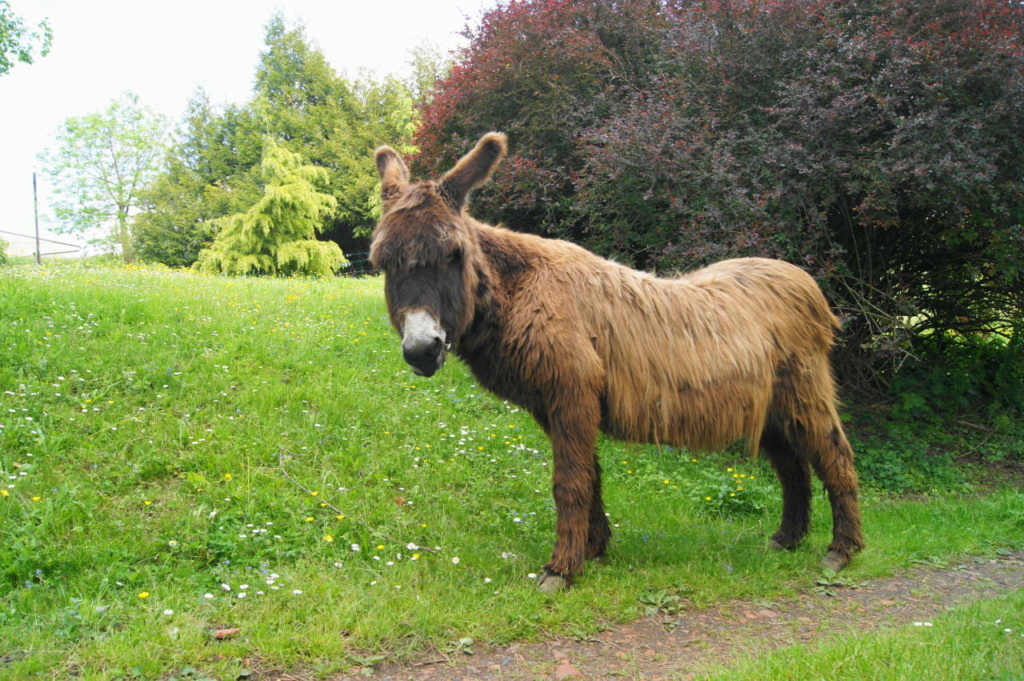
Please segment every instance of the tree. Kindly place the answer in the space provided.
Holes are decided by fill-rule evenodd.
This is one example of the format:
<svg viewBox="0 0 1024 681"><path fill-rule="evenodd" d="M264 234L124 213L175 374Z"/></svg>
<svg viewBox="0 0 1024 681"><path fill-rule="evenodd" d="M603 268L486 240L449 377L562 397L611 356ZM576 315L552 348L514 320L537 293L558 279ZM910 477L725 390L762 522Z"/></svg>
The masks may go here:
<svg viewBox="0 0 1024 681"><path fill-rule="evenodd" d="M328 172L311 165L304 165L300 154L289 151L273 139L266 139L261 170L266 183L263 197L246 211L216 220L219 230L210 248L202 250L194 267L200 271L238 275L259 274L309 274L323 276L333 274L348 262L337 244L317 240L316 235L338 204L334 197L318 190L328 179Z"/></svg>
<svg viewBox="0 0 1024 681"><path fill-rule="evenodd" d="M96 228L107 233L98 241L120 249L124 262L134 262L135 256L132 235L132 218L138 206L138 192L155 174L165 143L167 124L164 118L141 105L136 94L127 93L112 102L106 111L67 119L56 136L57 146L44 151L39 157L53 189L51 206L59 222L53 229L60 233L85 233Z"/></svg>
<svg viewBox="0 0 1024 681"><path fill-rule="evenodd" d="M765 3L749 1L703 3L682 7L666 51L673 66L651 88L635 96L629 108L585 135L587 165L577 183L579 207L597 244L625 241L630 249L649 248L663 267L689 266L735 255L765 254L800 263L817 275L844 316L844 347L837 358L845 376L885 381L905 358L934 343L955 342L976 333L1008 336L1020 329L1024 305L1024 202L1020 178L1024 176L1024 54L1024 7L995 0L947 0L910 4L894 0L842 3L802 0Z"/></svg>
<svg viewBox="0 0 1024 681"><path fill-rule="evenodd" d="M382 144L400 145L411 137L413 114L412 98L406 85L391 77L378 82L368 77L351 83L337 74L319 49L307 39L303 25L289 27L278 14L267 25L265 41L268 48L261 53L256 77L255 95L252 107L264 130L278 137L311 163L327 170L330 175L330 192L339 204L324 232L327 238L352 247L365 248L368 235L379 217L379 205L376 198L377 173L371 151Z"/></svg>
<svg viewBox="0 0 1024 681"><path fill-rule="evenodd" d="M250 171L258 166L262 153L261 147L251 144L251 130L256 127L244 112L232 107L222 114L215 111L205 91L199 89L189 103L185 116L164 159L164 168L139 193L139 214L135 217L133 233L137 253L140 259L176 267L188 267L197 260L200 251L213 240L213 220L243 210L257 201L261 193L258 181Z"/></svg>
<svg viewBox="0 0 1024 681"><path fill-rule="evenodd" d="M739 0L677 1L521 0L500 4L467 33L472 42L427 105L415 140L422 150L414 165L428 174L444 168L481 133L492 128L510 132L510 159L490 187L477 195L476 212L515 228L563 236L637 267L673 271L739 255L767 255L798 263L816 275L845 321L838 364L847 380L858 374L884 385L903 360L930 345L954 344L971 337L1009 337L1024 331L1024 91L1024 5L997 0L939 0L922 4L891 0Z"/></svg>
<svg viewBox="0 0 1024 681"><path fill-rule="evenodd" d="M407 149L413 131L414 103L409 85L394 78L345 80L332 69L321 52L309 42L301 25L289 27L281 16L274 16L266 27L266 48L260 55L252 101L217 113L204 96L194 101L158 177L145 191L144 213L139 220L145 257L176 265L196 255L195 247L204 237L211 220L244 211L259 200L264 182L261 164L264 137L269 135L329 175L322 189L338 202L317 237L337 243L346 253L366 251L368 235L379 216L378 180L372 150L384 143Z"/></svg>
<svg viewBox="0 0 1024 681"><path fill-rule="evenodd" d="M584 166L579 143L581 135L607 118L655 75L669 16L658 0L625 0L613 3L602 0L521 0L501 4L486 13L477 27L466 29L471 44L426 101L414 142L422 151L413 163L417 171L431 175L451 166L484 132L497 129L508 133L511 147L501 173L474 195L475 209L480 218L502 221L521 230L581 240L583 235L573 220L573 177Z"/></svg>
<svg viewBox="0 0 1024 681"><path fill-rule="evenodd" d="M52 31L47 21L43 20L34 30L26 27L22 18L14 14L10 7L8 0L0 0L0 77L10 71L16 63L32 64L37 56L46 56L49 52L52 40Z"/></svg>

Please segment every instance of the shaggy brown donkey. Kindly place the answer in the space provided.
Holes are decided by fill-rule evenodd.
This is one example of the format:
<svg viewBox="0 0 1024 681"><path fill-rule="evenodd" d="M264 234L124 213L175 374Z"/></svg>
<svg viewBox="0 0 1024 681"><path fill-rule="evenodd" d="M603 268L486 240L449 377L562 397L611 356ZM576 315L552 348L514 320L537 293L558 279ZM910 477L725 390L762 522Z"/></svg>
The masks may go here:
<svg viewBox="0 0 1024 681"><path fill-rule="evenodd" d="M505 136L490 132L440 180L411 183L404 161L388 146L375 152L382 183L383 215L373 234L370 258L386 276L385 291L391 322L402 337L403 356L416 373L429 377L442 366L449 346L467 363L483 387L529 410L550 437L554 454L553 490L557 512L557 540L539 587L556 591L581 571L585 558L604 555L611 533L602 504L600 468L595 451L598 429L618 438L704 450L718 449L740 438L767 453L783 488L782 523L770 542L774 548L793 549L809 530L812 467L828 491L833 513L833 540L821 566L838 572L863 545L853 455L838 418L829 355L837 322L815 281L802 270L780 261L752 258L726 261L674 279L662 279L604 260L573 244L493 227L474 220L465 209L468 195L506 154Z"/></svg>

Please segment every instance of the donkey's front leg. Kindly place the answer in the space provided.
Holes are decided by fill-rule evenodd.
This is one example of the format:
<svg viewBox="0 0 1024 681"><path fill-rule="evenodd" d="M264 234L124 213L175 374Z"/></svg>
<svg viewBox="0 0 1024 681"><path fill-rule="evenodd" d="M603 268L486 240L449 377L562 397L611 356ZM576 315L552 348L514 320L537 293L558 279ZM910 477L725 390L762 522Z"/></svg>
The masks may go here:
<svg viewBox="0 0 1024 681"><path fill-rule="evenodd" d="M592 514L595 502L595 490L599 494L598 471L595 453L599 415L599 404L596 396L580 396L562 402L549 411L546 419L554 455L553 492L557 515L556 538L551 561L544 567L544 573L538 582L538 588L545 592L554 592L568 585L572 578L581 571L587 554Z"/></svg>

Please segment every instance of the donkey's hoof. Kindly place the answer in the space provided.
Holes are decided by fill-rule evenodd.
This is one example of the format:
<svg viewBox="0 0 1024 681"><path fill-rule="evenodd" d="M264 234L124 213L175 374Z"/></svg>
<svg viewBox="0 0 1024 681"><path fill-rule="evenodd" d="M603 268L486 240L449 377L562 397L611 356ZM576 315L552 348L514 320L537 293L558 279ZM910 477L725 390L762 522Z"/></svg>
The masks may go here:
<svg viewBox="0 0 1024 681"><path fill-rule="evenodd" d="M821 569L831 571L835 573L839 572L849 564L850 560L849 556L837 550L830 550L822 560L820 564Z"/></svg>
<svg viewBox="0 0 1024 681"><path fill-rule="evenodd" d="M555 593L567 589L569 585L568 581L564 576L546 569L537 581L537 589L543 593Z"/></svg>
<svg viewBox="0 0 1024 681"><path fill-rule="evenodd" d="M774 551L785 551L790 549L775 539L772 539L769 544L769 548Z"/></svg>

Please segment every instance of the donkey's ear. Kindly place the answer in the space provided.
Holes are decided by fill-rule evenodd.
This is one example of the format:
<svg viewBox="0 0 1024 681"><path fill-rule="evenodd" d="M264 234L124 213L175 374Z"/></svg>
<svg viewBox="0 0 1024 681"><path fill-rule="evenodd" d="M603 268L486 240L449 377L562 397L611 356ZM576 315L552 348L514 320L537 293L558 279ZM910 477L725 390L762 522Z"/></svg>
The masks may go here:
<svg viewBox="0 0 1024 681"><path fill-rule="evenodd" d="M385 206L402 192L409 184L409 172L401 156L390 147L382 146L375 151L375 159L381 181L381 197Z"/></svg>
<svg viewBox="0 0 1024 681"><path fill-rule="evenodd" d="M457 211L462 209L471 190L486 181L495 166L504 158L507 148L506 135L496 132L490 132L482 137L473 150L461 158L454 168L443 177L441 184L442 193Z"/></svg>

